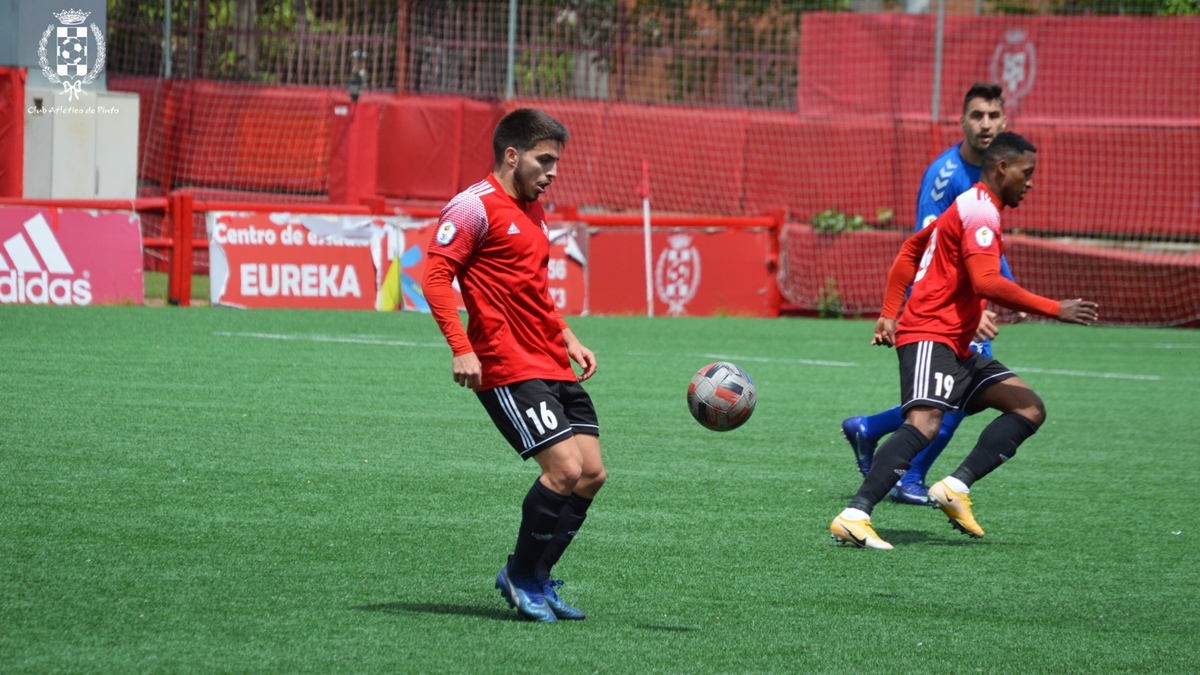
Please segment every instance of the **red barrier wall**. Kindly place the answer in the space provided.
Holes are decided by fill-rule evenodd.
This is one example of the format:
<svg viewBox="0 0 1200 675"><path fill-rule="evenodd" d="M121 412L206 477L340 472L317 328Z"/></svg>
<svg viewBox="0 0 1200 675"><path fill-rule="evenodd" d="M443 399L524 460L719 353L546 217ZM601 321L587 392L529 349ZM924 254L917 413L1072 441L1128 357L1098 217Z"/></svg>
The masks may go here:
<svg viewBox="0 0 1200 675"><path fill-rule="evenodd" d="M148 80L114 78L113 86L142 93L143 178L166 180L169 188L184 184L208 197L266 190L290 193L289 199L318 199L325 195L352 202L367 192L393 198L442 202L485 176L493 164L490 136L502 112L517 106L538 106L563 120L572 134L557 181L544 198L548 204L593 206L608 210L637 210L641 159L650 161L652 206L657 213L760 214L778 208L803 221L832 206L875 222L881 211L892 211L895 225L913 227L917 185L931 157L961 137L956 125L866 117L821 119L790 114L581 102L515 101L504 105L453 98L365 96L360 107L380 106L377 128L355 127L353 139L333 110L350 105L341 91L297 88L273 88L176 81L151 87ZM1010 128L1028 136L1040 148L1035 188L1021 208L1005 215L1007 228L1036 231L1192 237L1200 231L1200 127L1122 127L1035 123L1023 114L1010 122ZM173 143L165 131L147 139L146 128L165 129L169 121L176 130ZM374 162L369 147L372 131L377 141Z"/></svg>
<svg viewBox="0 0 1200 675"><path fill-rule="evenodd" d="M1082 297L1099 303L1101 322L1176 325L1198 320L1197 308L1200 301L1200 254L1180 255L1116 250L1043 240L1009 233L1005 238L1005 250L1018 283L1033 292L1057 299Z"/></svg>
<svg viewBox="0 0 1200 675"><path fill-rule="evenodd" d="M744 175L744 153L748 115L742 111L705 110L624 104L611 104L605 107L603 137L597 171L589 177L597 182L597 198L611 209L638 209L641 205L638 189L642 177L640 160L647 159L650 167L650 195L655 208L662 211L682 213L694 212L697 201L702 199L708 214L739 215L743 213L741 198Z"/></svg>
<svg viewBox="0 0 1200 675"><path fill-rule="evenodd" d="M1081 297L1099 302L1103 322L1176 325L1199 319L1196 310L1200 296L1200 256L1147 253L1064 243L1009 233L1005 235L1005 252L1017 282L1029 291L1057 299ZM783 292L805 309L816 308L820 295L831 279L842 310L847 313L876 312L882 306L888 271L907 234L894 231L861 231L834 236L815 234L810 226L790 224L783 229L783 268L778 279Z"/></svg>
<svg viewBox="0 0 1200 675"><path fill-rule="evenodd" d="M380 194L390 197L413 199L448 199L458 192L486 177L494 166L490 134L502 115L498 105L458 98L428 97L399 97L386 100L380 122L378 164L378 189Z"/></svg>
<svg viewBox="0 0 1200 675"><path fill-rule="evenodd" d="M707 316L720 313L747 316L777 316L778 304L772 292L771 235L769 230L721 228L710 231L696 228L678 232L655 230L652 236L652 260L655 278L655 315ZM636 228L599 228L591 231L588 242L588 310L594 314L645 314L647 310L643 231Z"/></svg>
<svg viewBox="0 0 1200 675"><path fill-rule="evenodd" d="M326 192L332 139L331 124L334 105L349 105L348 95L341 90L298 87L270 87L187 80L158 81L140 78L113 78L110 83L113 90L133 91L142 95L139 140L144 150L140 171L149 179L164 181L169 189L180 184L255 191Z"/></svg>
<svg viewBox="0 0 1200 675"><path fill-rule="evenodd" d="M788 224L783 228L781 263L779 282L785 296L798 301L805 309L817 307L823 293L837 292L839 309L847 313L877 312L882 305L889 270L908 233L893 231L863 231L836 235L816 234L809 225Z"/></svg>
<svg viewBox="0 0 1200 675"><path fill-rule="evenodd" d="M22 69L0 68L0 197L8 197L19 198L23 196L24 124L24 99L26 72Z"/></svg>
<svg viewBox="0 0 1200 675"><path fill-rule="evenodd" d="M1022 123L1047 122L1150 126L1200 126L1200 18L1008 16L947 16L945 23L939 118L957 120L961 114L962 94L976 81L1003 82L1008 111ZM931 80L937 17L930 15L831 13L806 13L801 36L798 111L805 116L831 117L860 116L916 120L931 120ZM1005 78L1004 54L1017 65Z"/></svg>
<svg viewBox="0 0 1200 675"><path fill-rule="evenodd" d="M329 167L328 190L331 203L358 204L377 195L378 157L381 108L379 102L363 100L356 105L334 105L331 132L333 141Z"/></svg>

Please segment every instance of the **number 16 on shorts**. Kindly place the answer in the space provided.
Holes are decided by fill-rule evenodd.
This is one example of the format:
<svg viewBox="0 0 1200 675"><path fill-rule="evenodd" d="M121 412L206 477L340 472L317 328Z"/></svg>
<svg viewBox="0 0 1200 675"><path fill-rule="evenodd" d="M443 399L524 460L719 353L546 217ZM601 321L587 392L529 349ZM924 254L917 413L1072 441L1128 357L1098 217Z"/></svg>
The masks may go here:
<svg viewBox="0 0 1200 675"><path fill-rule="evenodd" d="M513 448L524 458L529 458L544 448L572 437L576 432L600 435L595 411L590 398L579 383L567 381L551 381L536 379L517 382L478 392L478 396L497 428Z"/></svg>
<svg viewBox="0 0 1200 675"><path fill-rule="evenodd" d="M557 429L559 425L558 419L554 413L548 408L547 401L540 401L540 414L532 407L525 409L526 416L530 419L536 428L539 436L544 436L548 430L552 431Z"/></svg>

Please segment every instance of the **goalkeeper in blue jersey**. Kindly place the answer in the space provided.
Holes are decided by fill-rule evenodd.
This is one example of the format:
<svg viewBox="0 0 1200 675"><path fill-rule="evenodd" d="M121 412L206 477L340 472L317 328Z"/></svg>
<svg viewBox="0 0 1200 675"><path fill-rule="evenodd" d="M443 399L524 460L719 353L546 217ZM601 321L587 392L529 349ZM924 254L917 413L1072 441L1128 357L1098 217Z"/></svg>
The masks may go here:
<svg viewBox="0 0 1200 675"><path fill-rule="evenodd" d="M1005 121L1001 85L976 83L967 91L960 123L965 139L943 152L927 169L921 184L917 205L917 231L929 226L963 193L980 180L983 153L997 135L1004 131ZM911 467L890 492L891 501L916 505L928 505L926 474L952 437L965 415L959 411L945 414L937 438L912 460ZM883 437L897 430L905 421L898 406L875 415L849 418L842 422L843 432L854 452L860 471L866 476L876 447ZM992 358L990 339L996 334L992 312L986 312L970 349ZM1009 280L1013 278L1005 258L1001 257L1001 274Z"/></svg>

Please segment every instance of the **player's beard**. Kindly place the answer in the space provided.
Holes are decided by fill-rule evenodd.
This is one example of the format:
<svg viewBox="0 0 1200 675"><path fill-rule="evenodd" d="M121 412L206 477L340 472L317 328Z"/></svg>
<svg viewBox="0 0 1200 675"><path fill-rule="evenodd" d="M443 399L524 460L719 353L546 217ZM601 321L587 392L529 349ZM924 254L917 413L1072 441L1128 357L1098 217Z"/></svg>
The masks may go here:
<svg viewBox="0 0 1200 675"><path fill-rule="evenodd" d="M538 172L537 168L529 167L524 167L519 162L514 171L514 185L518 198L522 201L529 202L536 201L538 197L537 188L537 177Z"/></svg>

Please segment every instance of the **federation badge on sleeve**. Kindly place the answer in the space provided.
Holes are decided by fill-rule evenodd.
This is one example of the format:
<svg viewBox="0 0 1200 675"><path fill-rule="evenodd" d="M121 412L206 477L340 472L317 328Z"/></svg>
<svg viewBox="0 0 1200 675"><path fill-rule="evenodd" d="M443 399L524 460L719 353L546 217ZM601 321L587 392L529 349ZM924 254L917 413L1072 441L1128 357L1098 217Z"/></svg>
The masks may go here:
<svg viewBox="0 0 1200 675"><path fill-rule="evenodd" d="M436 236L436 241L443 246L448 245L453 239L456 233L456 225L451 221L447 220L439 227Z"/></svg>
<svg viewBox="0 0 1200 675"><path fill-rule="evenodd" d="M975 238L979 246L986 248L992 244L995 236L993 231L988 226L982 226L975 232Z"/></svg>

